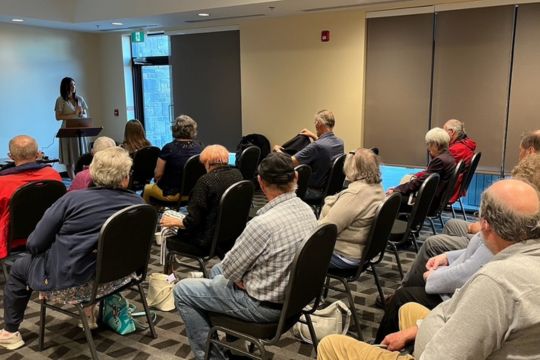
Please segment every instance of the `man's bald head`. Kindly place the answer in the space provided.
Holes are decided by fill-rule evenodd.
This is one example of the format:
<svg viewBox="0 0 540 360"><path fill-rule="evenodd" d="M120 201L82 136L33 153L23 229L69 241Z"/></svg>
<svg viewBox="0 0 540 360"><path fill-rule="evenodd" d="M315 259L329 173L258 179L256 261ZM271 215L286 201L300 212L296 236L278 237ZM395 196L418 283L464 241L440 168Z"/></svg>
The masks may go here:
<svg viewBox="0 0 540 360"><path fill-rule="evenodd" d="M480 217L487 222L491 231L501 239L508 242L517 242L540 237L540 196L537 190L529 184L523 181L515 179L508 179L496 182L487 189L482 196L482 200L480 212Z"/></svg>
<svg viewBox="0 0 540 360"><path fill-rule="evenodd" d="M520 160L531 154L536 153L540 153L540 130L537 130L526 133L522 138L520 144L520 151L519 158Z"/></svg>
<svg viewBox="0 0 540 360"><path fill-rule="evenodd" d="M35 161L38 157L38 145L35 139L29 136L25 135L20 135L11 139L9 143L9 148L10 156L14 161L16 166L26 163Z"/></svg>

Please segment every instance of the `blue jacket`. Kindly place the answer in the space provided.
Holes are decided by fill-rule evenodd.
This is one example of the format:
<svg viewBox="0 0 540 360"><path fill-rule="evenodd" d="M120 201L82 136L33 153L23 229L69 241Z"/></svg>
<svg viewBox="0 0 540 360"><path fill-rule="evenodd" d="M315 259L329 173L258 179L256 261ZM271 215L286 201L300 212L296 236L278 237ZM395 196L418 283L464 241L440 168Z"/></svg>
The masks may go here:
<svg viewBox="0 0 540 360"><path fill-rule="evenodd" d="M27 248L32 255L32 259L28 283L33 290L42 291L59 290L81 285L91 280L95 274L97 244L101 227L108 218L116 212L129 206L143 203L142 199L133 192L119 189L91 188L83 190L68 193L54 203L46 212L28 239Z"/></svg>

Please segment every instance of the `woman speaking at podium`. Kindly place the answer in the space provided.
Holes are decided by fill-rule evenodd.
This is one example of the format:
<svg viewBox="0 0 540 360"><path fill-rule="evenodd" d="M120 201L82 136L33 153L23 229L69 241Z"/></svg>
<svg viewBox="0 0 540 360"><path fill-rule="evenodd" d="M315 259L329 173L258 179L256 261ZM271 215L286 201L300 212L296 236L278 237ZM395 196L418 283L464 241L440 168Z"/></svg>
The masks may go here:
<svg viewBox="0 0 540 360"><path fill-rule="evenodd" d="M75 119L86 118L88 108L84 99L76 94L76 85L74 79L66 77L62 79L60 86L60 96L57 98L55 106L56 120L63 120L62 127L67 127L67 121ZM74 168L75 164L81 155L88 152L88 141L83 137L82 145L82 149L79 149L79 143L77 137L71 138L59 138L60 146L60 163L64 164L69 177L74 178Z"/></svg>

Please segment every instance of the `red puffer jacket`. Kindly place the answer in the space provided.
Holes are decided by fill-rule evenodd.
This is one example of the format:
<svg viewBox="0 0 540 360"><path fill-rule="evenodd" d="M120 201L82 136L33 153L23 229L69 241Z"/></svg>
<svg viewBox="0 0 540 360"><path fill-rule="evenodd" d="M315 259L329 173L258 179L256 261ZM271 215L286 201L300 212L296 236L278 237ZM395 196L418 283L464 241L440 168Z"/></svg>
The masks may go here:
<svg viewBox="0 0 540 360"><path fill-rule="evenodd" d="M460 138L456 139L449 147L449 151L455 159L457 164L461 160L465 161L466 167L464 168L468 169L470 165L472 157L474 156L474 152L477 146L475 141L465 135ZM466 194L459 194L459 190L461 186L463 175L461 173L456 184L455 191L450 200L450 204L452 204L459 199L459 197Z"/></svg>

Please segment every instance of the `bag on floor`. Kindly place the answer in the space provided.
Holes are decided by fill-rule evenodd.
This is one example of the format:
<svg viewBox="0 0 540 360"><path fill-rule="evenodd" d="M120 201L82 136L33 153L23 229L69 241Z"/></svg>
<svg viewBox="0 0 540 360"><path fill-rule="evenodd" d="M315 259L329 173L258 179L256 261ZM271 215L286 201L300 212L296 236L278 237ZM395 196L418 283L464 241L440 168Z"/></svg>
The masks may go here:
<svg viewBox="0 0 540 360"><path fill-rule="evenodd" d="M117 333L121 335L130 334L136 330L136 326L132 316L135 309L135 305L129 303L129 301L120 294L113 294L105 297L103 304L103 315L102 319L104 323Z"/></svg>
<svg viewBox="0 0 540 360"><path fill-rule="evenodd" d="M172 311L175 307L173 295L173 288L174 284L170 281L170 277L168 275L160 273L153 273L148 276L149 282L149 286L148 290L147 301L149 306L157 309L163 311Z"/></svg>
<svg viewBox="0 0 540 360"><path fill-rule="evenodd" d="M343 302L338 300L323 309L317 310L312 314L310 315L318 342L327 335L336 334L346 334L349 328L350 323L351 311ZM307 343L312 344L312 340L309 331L308 325L299 321L292 327L292 332L295 337L300 340ZM305 317L303 314L300 319L305 322Z"/></svg>

